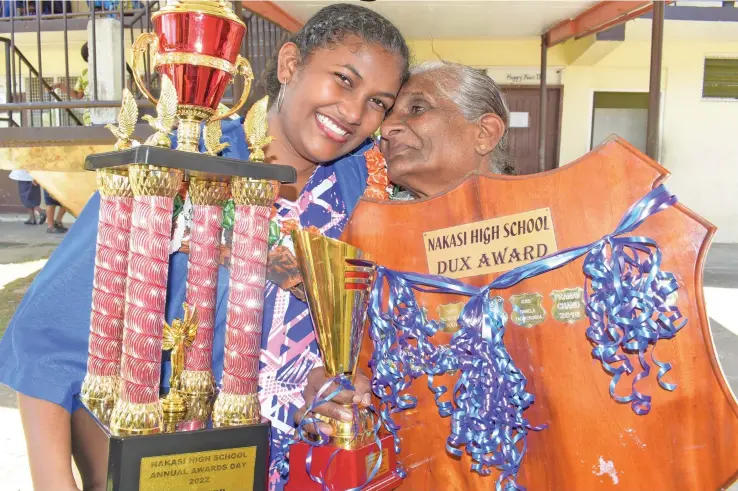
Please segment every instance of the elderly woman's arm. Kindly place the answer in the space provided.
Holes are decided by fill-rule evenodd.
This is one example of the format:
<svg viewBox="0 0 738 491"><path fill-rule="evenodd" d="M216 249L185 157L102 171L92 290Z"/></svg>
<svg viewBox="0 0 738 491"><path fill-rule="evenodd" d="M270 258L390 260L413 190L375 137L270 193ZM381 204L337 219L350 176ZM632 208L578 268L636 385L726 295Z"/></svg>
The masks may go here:
<svg viewBox="0 0 738 491"><path fill-rule="evenodd" d="M62 407L53 403L18 393L19 408L24 429L33 484L35 491L78 491L72 471L71 463L72 453L71 430L71 415Z"/></svg>

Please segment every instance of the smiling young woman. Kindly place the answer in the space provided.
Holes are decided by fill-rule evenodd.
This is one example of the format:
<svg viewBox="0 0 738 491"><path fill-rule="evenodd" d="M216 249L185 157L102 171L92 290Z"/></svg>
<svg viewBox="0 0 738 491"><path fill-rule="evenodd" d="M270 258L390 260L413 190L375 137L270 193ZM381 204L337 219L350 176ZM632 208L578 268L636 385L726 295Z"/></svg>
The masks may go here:
<svg viewBox="0 0 738 491"><path fill-rule="evenodd" d="M367 181L378 183L372 136L391 107L408 71L408 47L397 28L375 12L357 5L343 3L322 8L279 52L278 61L269 78L270 107L268 135L275 138L266 149L266 161L293 166L298 172L298 183L283 187L272 212L269 242L271 264L285 264L278 258L291 254L289 229L313 227L326 236L338 239L356 202L367 188ZM90 310L100 198L95 194L29 290L0 343L0 381L18 391L35 489L76 490L70 464L72 453L87 489L105 489L108 448L94 437L93 424L75 400L85 376L90 325ZM310 369L320 358L306 304L290 293L289 286L277 280L273 275L265 290L261 366L259 385L262 415L271 420L273 443L293 429L293 415L302 402L301 393ZM183 208L177 211L170 256L166 322L182 316L188 261L186 251L190 216L186 194ZM229 275L227 265L219 268L214 330L212 369L217 382L221 380ZM223 142L229 143L222 156L248 160L249 152L241 120L222 122ZM279 490L283 484L274 469L270 469L270 489ZM228 228L229 216L227 212L223 227ZM168 380L163 376L162 387L168 387ZM56 298L52 306L44 298Z"/></svg>
<svg viewBox="0 0 738 491"><path fill-rule="evenodd" d="M269 113L269 130L275 140L269 147L267 156L272 161L289 162L298 170L298 181L284 192L298 193L312 173L316 164L329 162L356 149L379 127L387 112L394 104L397 93L407 76L408 64L408 50L403 39L395 29L383 31L377 15L357 15L363 8L344 5L333 5L322 10L311 19L305 27L281 48L276 66L269 76L269 91L274 102ZM351 28L341 28L342 23Z"/></svg>

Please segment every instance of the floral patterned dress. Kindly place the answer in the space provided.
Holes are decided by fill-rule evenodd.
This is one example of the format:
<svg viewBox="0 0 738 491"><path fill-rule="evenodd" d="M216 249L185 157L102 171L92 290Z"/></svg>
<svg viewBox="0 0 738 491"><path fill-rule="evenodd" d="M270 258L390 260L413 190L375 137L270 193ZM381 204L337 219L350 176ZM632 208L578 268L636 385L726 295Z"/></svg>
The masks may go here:
<svg viewBox="0 0 738 491"><path fill-rule="evenodd" d="M307 380L307 374L313 368L322 364L307 304L288 291L268 281L265 296L265 304L273 308L264 311L262 347L259 381L259 394L263 416L267 417L272 423L272 455L276 455L277 444L292 433L294 426L294 414L303 404L302 392ZM280 198L275 204L272 222L281 232L277 238L274 233L270 238L271 248L284 247L294 254L293 244L288 234L292 229L314 227L324 236L338 239L346 223L347 217L345 206L341 199L335 174L330 167L318 167L295 203ZM273 464L270 468L270 491L283 488Z"/></svg>

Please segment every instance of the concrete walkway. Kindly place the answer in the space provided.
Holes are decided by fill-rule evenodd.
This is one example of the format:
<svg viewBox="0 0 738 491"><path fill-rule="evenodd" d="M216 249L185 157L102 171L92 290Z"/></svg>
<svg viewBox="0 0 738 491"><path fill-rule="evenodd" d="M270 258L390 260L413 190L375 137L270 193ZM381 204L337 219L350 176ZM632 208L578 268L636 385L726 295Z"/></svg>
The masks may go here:
<svg viewBox="0 0 738 491"><path fill-rule="evenodd" d="M714 340L722 368L734 392L738 394L738 318L733 314L738 303L738 244L714 244L711 248L705 268L704 283L707 308ZM0 215L0 289L9 281L32 273L44 264L39 259L48 257L63 237L45 233L45 227L33 227L24 225L17 220L3 220ZM27 461L25 444L15 393L0 383L0 489L10 491L33 491ZM728 491L738 491L738 483L730 487Z"/></svg>
<svg viewBox="0 0 738 491"><path fill-rule="evenodd" d="M58 244L62 241L65 234L47 233L47 225L26 225L22 223L27 219L27 215L0 214L0 264L6 264L27 262L49 257ZM63 220L65 227L70 227L74 223L74 218L68 215Z"/></svg>

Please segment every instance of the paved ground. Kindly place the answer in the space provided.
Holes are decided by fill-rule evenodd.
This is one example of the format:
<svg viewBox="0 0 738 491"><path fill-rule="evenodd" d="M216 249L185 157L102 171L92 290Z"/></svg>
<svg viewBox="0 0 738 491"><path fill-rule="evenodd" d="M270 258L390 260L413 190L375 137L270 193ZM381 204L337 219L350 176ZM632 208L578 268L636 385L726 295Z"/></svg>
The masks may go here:
<svg viewBox="0 0 738 491"><path fill-rule="evenodd" d="M738 244L714 244L710 251L705 269L704 281L706 302L715 344L723 370L734 392L738 394L738 319L734 314L738 299ZM41 268L49 255L61 240L62 236L46 234L44 226L31 227L23 225L17 216L0 215L0 290L12 280L28 275ZM26 455L25 444L14 392L0 383L0 489L11 491L31 491L31 487ZM738 491L738 483L728 490Z"/></svg>
<svg viewBox="0 0 738 491"><path fill-rule="evenodd" d="M48 257L63 238L63 234L49 234L45 225L32 226L22 224L28 216L1 214L0 219L0 264L22 263ZM74 218L66 216L64 220L65 227L69 227L73 222ZM2 275L0 281L7 276Z"/></svg>

